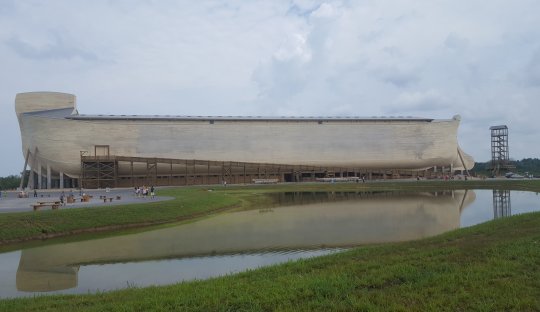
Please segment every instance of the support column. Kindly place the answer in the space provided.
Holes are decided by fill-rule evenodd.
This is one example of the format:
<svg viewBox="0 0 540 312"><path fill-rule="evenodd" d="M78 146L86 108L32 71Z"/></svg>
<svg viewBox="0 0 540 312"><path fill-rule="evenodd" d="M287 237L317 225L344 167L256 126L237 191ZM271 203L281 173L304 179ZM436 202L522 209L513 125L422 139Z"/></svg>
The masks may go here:
<svg viewBox="0 0 540 312"><path fill-rule="evenodd" d="M197 180L196 176L197 178L196 169L196 164L195 160L192 160L192 168L193 180L193 184L197 184L197 181L196 178Z"/></svg>
<svg viewBox="0 0 540 312"><path fill-rule="evenodd" d="M30 153L30 149L29 151L28 149L25 157L25 161L23 169L21 173L21 179L19 188L22 192L23 187L24 179L26 171L27 165L28 165L28 161Z"/></svg>
<svg viewBox="0 0 540 312"><path fill-rule="evenodd" d="M207 161L207 171L206 180L206 184L210 184L210 161Z"/></svg>
<svg viewBox="0 0 540 312"><path fill-rule="evenodd" d="M169 186L172 185L173 169L173 162L174 161L170 160L170 165L169 178L169 182L168 184Z"/></svg>
<svg viewBox="0 0 540 312"><path fill-rule="evenodd" d="M188 161L186 158L185 163L185 185L188 185Z"/></svg>
<svg viewBox="0 0 540 312"><path fill-rule="evenodd" d="M470 176L469 172L464 162L464 160L461 153L459 147L458 149L458 155L461 161L461 163L466 172L468 176Z"/></svg>
<svg viewBox="0 0 540 312"><path fill-rule="evenodd" d="M38 150L37 147L36 147L32 156L32 160L31 169L28 182L27 188L30 189L34 189L35 183L35 177L36 169L37 154Z"/></svg>
<svg viewBox="0 0 540 312"><path fill-rule="evenodd" d="M64 176L63 172L59 172L59 187L60 189L64 189Z"/></svg>
<svg viewBox="0 0 540 312"><path fill-rule="evenodd" d="M51 173L51 168L49 164L47 164L47 189L51 189L51 184L52 180Z"/></svg>
<svg viewBox="0 0 540 312"><path fill-rule="evenodd" d="M158 162L156 158L155 163L154 180L154 182L152 186L157 186L159 182L158 177ZM115 181L117 181L117 179L115 176ZM115 186L116 188L116 185Z"/></svg>
<svg viewBox="0 0 540 312"><path fill-rule="evenodd" d="M40 160L38 160L38 189L42 190L42 165Z"/></svg>
<svg viewBox="0 0 540 312"><path fill-rule="evenodd" d="M29 177L27 185L28 190L29 189L34 189L34 179L35 171L34 173L34 169L33 165L30 169L29 173Z"/></svg>

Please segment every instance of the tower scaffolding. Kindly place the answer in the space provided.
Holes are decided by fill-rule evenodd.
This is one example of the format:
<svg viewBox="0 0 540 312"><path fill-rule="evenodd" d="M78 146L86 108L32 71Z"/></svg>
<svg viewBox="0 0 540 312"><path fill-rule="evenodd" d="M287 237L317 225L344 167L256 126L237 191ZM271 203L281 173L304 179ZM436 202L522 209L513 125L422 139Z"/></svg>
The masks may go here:
<svg viewBox="0 0 540 312"><path fill-rule="evenodd" d="M490 127L491 133L491 161L490 165L488 169L491 171L493 176L499 176L502 171L507 171L510 169L515 168L515 166L511 164L509 156L508 135L508 127L504 125Z"/></svg>

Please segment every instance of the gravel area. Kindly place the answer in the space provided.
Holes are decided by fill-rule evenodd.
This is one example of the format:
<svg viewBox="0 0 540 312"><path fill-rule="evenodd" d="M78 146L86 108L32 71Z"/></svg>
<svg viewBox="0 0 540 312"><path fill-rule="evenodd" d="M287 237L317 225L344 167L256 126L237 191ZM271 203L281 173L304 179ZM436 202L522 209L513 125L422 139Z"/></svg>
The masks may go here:
<svg viewBox="0 0 540 312"><path fill-rule="evenodd" d="M68 189L63 190L66 196L72 193L78 201L60 207L60 209L66 209L86 207L107 206L119 205L135 203L141 203L153 201L171 200L173 197L157 196L153 199L149 197L145 198L135 196L134 189L130 188L116 188L108 191L104 189L92 190L83 190L82 192L92 196L89 202L80 202L81 192L77 189L72 190ZM18 198L19 192L13 191L3 191L0 200L0 213L32 211L32 205L40 201L59 201L62 190L38 190L37 197L33 197L33 191L30 192L28 198ZM112 202L107 199L106 204L99 196L105 196L108 198L112 198ZM49 207L43 207L39 210L52 209ZM156 194L159 195L159 189L156 189ZM118 195L121 199L116 199Z"/></svg>

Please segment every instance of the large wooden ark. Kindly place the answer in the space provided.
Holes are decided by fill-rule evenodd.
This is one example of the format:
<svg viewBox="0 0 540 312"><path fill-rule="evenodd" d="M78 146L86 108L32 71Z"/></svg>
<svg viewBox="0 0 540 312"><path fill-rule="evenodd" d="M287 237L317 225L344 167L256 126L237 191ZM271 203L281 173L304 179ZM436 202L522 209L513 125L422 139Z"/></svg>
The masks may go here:
<svg viewBox="0 0 540 312"><path fill-rule="evenodd" d="M129 186L146 184L161 185L204 184L220 183L226 180L230 183L250 183L254 181L304 181L327 177L342 178L360 176L385 178L404 175L414 176L471 169L475 161L458 147L457 132L460 121L459 115L447 120L409 117L262 117L200 116L79 115L76 105L76 97L71 94L52 92L17 93L15 107L20 126L23 153L32 173L29 186L41 188L64 187L69 179L72 185L76 179L86 187Z"/></svg>

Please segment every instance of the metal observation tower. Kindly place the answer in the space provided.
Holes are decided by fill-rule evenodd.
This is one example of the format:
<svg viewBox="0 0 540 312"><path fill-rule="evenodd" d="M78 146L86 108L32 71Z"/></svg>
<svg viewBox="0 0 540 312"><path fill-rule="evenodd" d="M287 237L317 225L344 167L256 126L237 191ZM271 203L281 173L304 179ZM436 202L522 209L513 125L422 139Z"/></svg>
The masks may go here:
<svg viewBox="0 0 540 312"><path fill-rule="evenodd" d="M506 171L510 169L515 168L515 166L511 164L509 156L508 135L508 127L504 125L490 127L491 133L491 162L489 168L494 176L499 176L501 171Z"/></svg>

